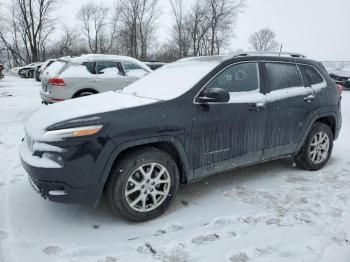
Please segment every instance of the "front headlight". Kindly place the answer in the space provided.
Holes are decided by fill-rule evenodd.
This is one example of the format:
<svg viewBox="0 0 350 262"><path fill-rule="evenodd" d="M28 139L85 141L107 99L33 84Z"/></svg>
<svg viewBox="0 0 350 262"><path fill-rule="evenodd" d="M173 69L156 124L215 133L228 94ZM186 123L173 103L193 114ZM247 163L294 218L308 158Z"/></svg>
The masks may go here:
<svg viewBox="0 0 350 262"><path fill-rule="evenodd" d="M87 126L71 128L56 130L51 131L47 131L43 136L44 140L59 140L64 138L75 137L83 137L93 135L97 133L101 130L103 126L101 125L94 125L92 126Z"/></svg>

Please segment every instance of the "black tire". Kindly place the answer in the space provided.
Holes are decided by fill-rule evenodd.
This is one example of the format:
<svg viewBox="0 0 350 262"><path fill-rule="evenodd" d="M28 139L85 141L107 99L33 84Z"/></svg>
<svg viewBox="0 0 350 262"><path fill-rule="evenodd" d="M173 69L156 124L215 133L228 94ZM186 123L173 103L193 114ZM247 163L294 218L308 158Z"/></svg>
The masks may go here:
<svg viewBox="0 0 350 262"><path fill-rule="evenodd" d="M27 75L27 78L34 78L34 71L29 71Z"/></svg>
<svg viewBox="0 0 350 262"><path fill-rule="evenodd" d="M92 95L97 94L97 92L89 91L82 91L80 92L73 96L75 97L72 98L76 98L88 96Z"/></svg>
<svg viewBox="0 0 350 262"><path fill-rule="evenodd" d="M108 201L113 210L127 219L134 222L140 222L153 219L161 215L170 207L174 200L179 186L179 172L176 163L172 157L164 151L151 147L147 147L129 153L120 160L111 171L106 187L106 192ZM155 209L148 211L138 211L133 209L128 202L125 191L130 185L129 178L133 176L138 168L146 165L150 163L155 163L159 164L165 168L170 179L170 182L168 186L169 193L160 199L163 199ZM137 196L142 196L142 191L147 189L140 189L136 194L141 193Z"/></svg>
<svg viewBox="0 0 350 262"><path fill-rule="evenodd" d="M313 123L313 125L302 147L299 152L295 157L295 161L297 165L306 170L311 171L315 171L320 169L325 166L329 159L331 155L333 147L333 134L329 126L319 122ZM312 145L312 142L316 135L322 133L328 135L329 143L327 155L321 162L317 163L312 159L310 152L315 146ZM326 150L323 151L326 152Z"/></svg>

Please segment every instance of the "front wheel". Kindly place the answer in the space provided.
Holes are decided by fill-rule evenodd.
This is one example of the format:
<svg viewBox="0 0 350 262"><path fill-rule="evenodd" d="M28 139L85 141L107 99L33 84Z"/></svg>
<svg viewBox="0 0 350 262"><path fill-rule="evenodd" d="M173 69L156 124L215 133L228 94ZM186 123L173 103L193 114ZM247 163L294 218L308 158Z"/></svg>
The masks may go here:
<svg viewBox="0 0 350 262"><path fill-rule="evenodd" d="M295 158L296 163L301 167L307 170L313 171L321 169L328 161L331 155L333 147L333 135L331 130L328 125L322 123L316 122L312 127L309 133L305 142L300 151Z"/></svg>
<svg viewBox="0 0 350 262"><path fill-rule="evenodd" d="M129 220L136 222L140 222L150 220L159 216L165 212L170 206L174 200L179 186L179 174L177 166L172 157L167 153L156 148L144 148L130 153L121 160L112 171L106 187L108 200L113 210Z"/></svg>

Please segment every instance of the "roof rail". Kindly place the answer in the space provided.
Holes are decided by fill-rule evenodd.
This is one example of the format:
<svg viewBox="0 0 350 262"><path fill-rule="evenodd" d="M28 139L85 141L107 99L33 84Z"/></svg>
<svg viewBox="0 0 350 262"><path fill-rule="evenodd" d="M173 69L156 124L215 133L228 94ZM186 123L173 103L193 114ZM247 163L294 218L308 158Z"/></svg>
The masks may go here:
<svg viewBox="0 0 350 262"><path fill-rule="evenodd" d="M245 56L287 56L297 58L306 58L306 55L298 53L284 52L239 52L241 53L236 53L232 56L234 57Z"/></svg>

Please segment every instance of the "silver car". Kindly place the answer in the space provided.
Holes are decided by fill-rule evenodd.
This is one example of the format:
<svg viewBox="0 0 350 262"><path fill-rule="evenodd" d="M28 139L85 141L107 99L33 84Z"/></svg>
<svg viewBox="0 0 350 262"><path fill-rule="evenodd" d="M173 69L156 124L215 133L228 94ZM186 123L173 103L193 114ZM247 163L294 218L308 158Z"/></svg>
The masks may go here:
<svg viewBox="0 0 350 262"><path fill-rule="evenodd" d="M141 62L133 58L124 56L104 55L83 55L83 56L72 58L68 57L59 59L50 65L43 73L41 77L42 87L40 93L43 103L47 104L62 101L73 98L90 95L103 92L117 90L125 87L141 78L152 71L151 69Z"/></svg>

